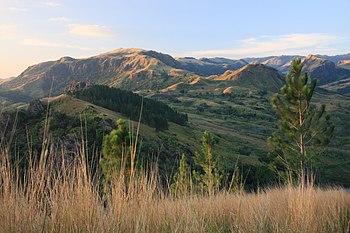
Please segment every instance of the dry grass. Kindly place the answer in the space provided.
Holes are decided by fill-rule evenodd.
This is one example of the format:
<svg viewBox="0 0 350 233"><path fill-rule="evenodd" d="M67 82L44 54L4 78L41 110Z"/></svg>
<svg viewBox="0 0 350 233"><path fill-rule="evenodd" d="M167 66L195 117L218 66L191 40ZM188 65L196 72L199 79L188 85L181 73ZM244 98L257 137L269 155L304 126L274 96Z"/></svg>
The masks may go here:
<svg viewBox="0 0 350 233"><path fill-rule="evenodd" d="M23 180L18 179L18 169L13 169L8 159L10 153L6 147L1 147L0 194L0 232L7 232L350 232L350 194L338 189L330 189L324 190L311 186L303 190L298 187L287 187L272 189L253 194L243 193L235 194L224 192L211 196L196 195L179 199L163 192L158 182L156 173L140 173L130 180L123 177L117 178L113 184L111 193L102 198L98 186L98 178L92 177L87 168L83 149L77 149L78 157L74 164L57 166L53 160L62 153L53 146L44 144L44 149L39 162L32 162Z"/></svg>

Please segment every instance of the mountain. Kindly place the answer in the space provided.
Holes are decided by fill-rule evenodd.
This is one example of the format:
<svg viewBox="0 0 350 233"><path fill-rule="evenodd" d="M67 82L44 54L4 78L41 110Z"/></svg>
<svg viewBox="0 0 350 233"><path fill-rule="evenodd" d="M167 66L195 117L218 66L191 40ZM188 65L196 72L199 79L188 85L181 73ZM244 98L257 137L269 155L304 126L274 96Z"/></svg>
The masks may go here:
<svg viewBox="0 0 350 233"><path fill-rule="evenodd" d="M249 63L261 63L275 68L283 73L287 73L289 71L289 67L292 60L296 58L299 58L303 60L308 57L306 56L294 55L282 55L280 56L271 56L258 58L252 57L254 58L244 58L243 60ZM313 56L326 60L330 61L336 64L337 65L341 64L343 61L350 60L350 53L347 54L330 56L326 55L320 55L318 54Z"/></svg>
<svg viewBox="0 0 350 233"><path fill-rule="evenodd" d="M277 92L284 83L282 75L275 69L271 67L262 64L256 63L258 64L249 64L237 70L231 70L227 71L223 74L209 77L209 79L218 80L228 80L233 81L235 85L243 87L252 87L268 91Z"/></svg>
<svg viewBox="0 0 350 233"><path fill-rule="evenodd" d="M318 57L331 61L336 64L338 64L340 61L345 60L350 60L350 53L346 53L348 54L338 55L331 56L323 55L315 55Z"/></svg>
<svg viewBox="0 0 350 233"><path fill-rule="evenodd" d="M159 89L178 82L187 80L197 76L193 73L182 69L178 69L179 63L170 56L152 51L147 51L139 49L118 49L113 51L85 59L76 59L69 57L64 57L56 61L50 61L31 66L14 79L1 84L2 88L14 90L20 90L25 94L34 97L40 97L47 96L52 85L52 95L61 94L71 81L84 81L129 89Z"/></svg>
<svg viewBox="0 0 350 233"><path fill-rule="evenodd" d="M37 98L40 97L48 96L52 86L52 95L57 95L62 93L65 87L69 86L70 82L75 81L87 81L94 84L100 84L132 90L144 90L148 89L159 90L180 82L190 82L199 75L220 74L229 69L237 69L247 64L244 60L237 61L223 58L211 58L195 59L183 58L175 59L169 55L150 50L150 51L139 49L118 49L112 51L88 58L84 59L76 59L69 57L63 57L56 61L50 61L31 66L21 73L18 77L4 82L0 85L0 89L13 90L20 91L24 95Z"/></svg>
<svg viewBox="0 0 350 233"><path fill-rule="evenodd" d="M317 78L319 80L319 84L321 85L334 82L342 79L350 77L350 70L347 70L340 67L336 66L336 64L331 61L327 60L323 58L312 55L309 55L304 59L303 64L303 70L304 72L308 72L309 76L313 78Z"/></svg>
<svg viewBox="0 0 350 233"><path fill-rule="evenodd" d="M247 62L241 59L242 60L234 60L223 58L204 58L198 59L191 57L184 57L182 58L177 58L178 61L181 62L181 68L195 73L199 75L205 76L221 74L228 70L235 70L240 68L248 64Z"/></svg>
<svg viewBox="0 0 350 233"><path fill-rule="evenodd" d="M294 59L298 58L302 59L304 58L303 56L293 55L289 56L284 55L280 56L272 56L260 58L245 58L244 60L250 63L260 63L274 68L278 70L283 73L288 73L290 68L291 61Z"/></svg>
<svg viewBox="0 0 350 233"><path fill-rule="evenodd" d="M335 82L350 77L349 54L333 56L310 55L306 57L298 56L274 56L262 58L250 58L238 60L234 60L223 58L204 58L198 59L190 57L174 58L170 55L150 50L134 49L118 49L85 59L77 59L70 57L63 57L55 61L49 61L30 66L17 77L0 82L0 99L9 103L18 102L18 95L24 99L39 98L50 95L60 95L72 81L86 81L92 84L101 84L135 91L158 90L179 90L186 91L197 87L189 84L197 80L204 81L203 77L212 76L210 80L227 80L236 82L236 85L259 88L264 90L279 91L280 81L276 84L277 71L265 67L272 67L283 73L288 72L291 60L295 58L302 58L304 62L304 71L309 73L311 77L318 78L321 85ZM265 66L253 65L259 62ZM271 81L269 76L274 77Z"/></svg>
<svg viewBox="0 0 350 233"><path fill-rule="evenodd" d="M245 58L244 60L250 63L259 63L275 68L281 72L285 74L289 72L291 61L296 58L302 59L303 63L303 72L307 72L311 77L319 79L319 84L323 85L329 83L335 82L342 79L350 77L350 63L346 63L350 58L350 54L345 54L343 55L330 56L324 55L309 55L305 57L297 55L291 56L281 55L283 56L274 56L259 58Z"/></svg>

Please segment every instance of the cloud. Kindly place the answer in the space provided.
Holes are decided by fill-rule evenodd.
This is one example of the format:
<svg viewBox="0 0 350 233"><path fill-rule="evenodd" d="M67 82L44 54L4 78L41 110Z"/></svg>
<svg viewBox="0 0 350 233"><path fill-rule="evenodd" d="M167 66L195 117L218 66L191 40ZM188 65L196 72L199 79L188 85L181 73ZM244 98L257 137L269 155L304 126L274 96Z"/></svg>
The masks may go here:
<svg viewBox="0 0 350 233"><path fill-rule="evenodd" d="M62 5L59 3L48 1L44 2L41 2L42 5L49 7L58 7Z"/></svg>
<svg viewBox="0 0 350 233"><path fill-rule="evenodd" d="M69 18L63 17L58 17L54 18L49 18L49 21L61 22L65 22L71 20Z"/></svg>
<svg viewBox="0 0 350 233"><path fill-rule="evenodd" d="M335 49L331 47L332 43L337 42L340 38L332 35L319 33L311 33L309 34L292 34L273 36L267 36L263 35L256 38L248 38L244 40L239 41L237 46L233 49L221 50L215 50L197 51L192 53L193 55L200 56L227 56L239 58L243 57L252 56L265 56L270 55L293 54L303 54L305 55L311 53L328 53L331 51L335 52Z"/></svg>
<svg viewBox="0 0 350 233"><path fill-rule="evenodd" d="M98 37L106 37L111 35L112 34L112 30L109 27L100 25L96 25L80 24L71 24L67 26L70 28L69 33L75 35L83 36Z"/></svg>
<svg viewBox="0 0 350 233"><path fill-rule="evenodd" d="M52 48L65 48L83 50L92 50L92 49L84 47L77 45L68 44L58 43L51 42L35 38L25 38L27 39L23 39L21 42L22 45L33 46L45 47Z"/></svg>
<svg viewBox="0 0 350 233"><path fill-rule="evenodd" d="M0 24L0 40L11 39L15 36L16 32L16 30L19 26L15 24Z"/></svg>
<svg viewBox="0 0 350 233"><path fill-rule="evenodd" d="M18 26L19 25L11 24L0 24L0 32L13 32Z"/></svg>
<svg viewBox="0 0 350 233"><path fill-rule="evenodd" d="M13 13L24 12L29 11L27 10L29 9L25 8L9 7L8 8L4 8L0 9L0 12L8 12Z"/></svg>

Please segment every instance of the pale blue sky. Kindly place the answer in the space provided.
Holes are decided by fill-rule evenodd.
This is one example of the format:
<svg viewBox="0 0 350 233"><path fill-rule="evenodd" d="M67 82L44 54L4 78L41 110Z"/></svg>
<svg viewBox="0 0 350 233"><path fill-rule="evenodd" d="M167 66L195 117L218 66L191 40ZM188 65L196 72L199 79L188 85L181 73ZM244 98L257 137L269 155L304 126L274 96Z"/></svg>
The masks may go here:
<svg viewBox="0 0 350 233"><path fill-rule="evenodd" d="M82 0L0 0L0 78L16 76L30 65L49 60L56 60L63 56L83 58L122 47L151 49L177 56L245 58L243 57L291 54L306 55L312 53L332 55L350 53L350 0L296 0L292 1L272 0L249 0L241 1L217 0L213 1L199 0L178 0L174 1L156 0L145 1L137 0Z"/></svg>

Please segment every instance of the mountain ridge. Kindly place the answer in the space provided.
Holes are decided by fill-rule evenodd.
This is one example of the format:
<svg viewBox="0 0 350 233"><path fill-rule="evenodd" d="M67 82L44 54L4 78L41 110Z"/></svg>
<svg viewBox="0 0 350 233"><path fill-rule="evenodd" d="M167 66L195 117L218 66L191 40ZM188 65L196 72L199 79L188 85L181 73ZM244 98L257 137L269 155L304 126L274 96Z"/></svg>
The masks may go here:
<svg viewBox="0 0 350 233"><path fill-rule="evenodd" d="M217 57L213 58L201 58L199 59L191 57L175 58L170 55L152 50L147 50L135 48L121 48L100 54L88 58L78 59L67 56L62 57L57 60L44 62L30 66L18 76L12 79L6 80L0 82L0 90L13 91L21 91L23 95L30 96L34 98L47 96L52 88L52 95L61 94L65 87L69 86L71 81L84 81L132 90L161 90L177 83L190 83L200 77L221 76L221 78L229 76L226 72L230 70L232 77L232 70L239 70L249 64L260 63L268 67L272 67L283 73L288 71L291 60L295 58L299 58L304 60L304 72L308 72L310 76L319 79L321 85L324 85L336 82L350 77L350 68L348 64L340 63L342 61L350 60L350 54L332 56L320 55L310 55L305 57L297 55L272 56L263 58L249 58L237 60ZM334 61L338 61L337 64L324 58L329 58ZM262 69L261 72L268 71L267 69ZM340 89L332 87L333 90Z"/></svg>

